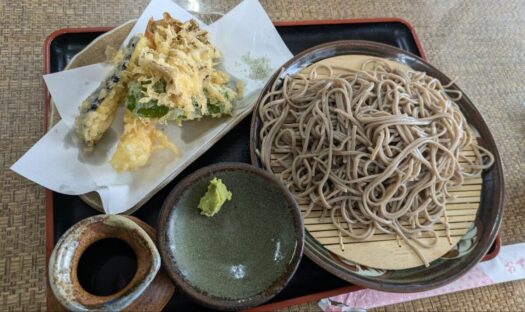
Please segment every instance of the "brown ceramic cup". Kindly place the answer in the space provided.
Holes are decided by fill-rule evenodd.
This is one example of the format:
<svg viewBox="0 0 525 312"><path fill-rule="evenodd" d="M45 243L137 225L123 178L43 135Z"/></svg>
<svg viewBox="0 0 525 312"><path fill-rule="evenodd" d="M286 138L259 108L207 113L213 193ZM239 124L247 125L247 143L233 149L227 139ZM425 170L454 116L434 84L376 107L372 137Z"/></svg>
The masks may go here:
<svg viewBox="0 0 525 312"><path fill-rule="evenodd" d="M137 308L150 311L161 310L171 297L174 291L174 287L161 268L161 259L154 242L155 232L149 225L133 217L114 215L96 215L79 222L69 229L57 243L49 260L49 280L53 294L64 308L75 311L98 311L133 310ZM77 274L79 260L88 247L99 241L108 238L121 240L130 246L136 257L136 271L130 282L123 288L115 293L105 296L98 296L87 291L82 287Z"/></svg>

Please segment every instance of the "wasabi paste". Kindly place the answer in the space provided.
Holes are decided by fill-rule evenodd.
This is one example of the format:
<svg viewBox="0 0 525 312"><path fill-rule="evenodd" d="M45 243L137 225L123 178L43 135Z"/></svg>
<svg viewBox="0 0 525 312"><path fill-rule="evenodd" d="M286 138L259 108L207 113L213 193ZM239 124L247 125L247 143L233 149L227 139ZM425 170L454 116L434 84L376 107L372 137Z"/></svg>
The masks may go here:
<svg viewBox="0 0 525 312"><path fill-rule="evenodd" d="M227 190L226 186L221 179L213 178L208 185L208 189L204 196L201 198L198 206L201 210L201 214L206 216L211 217L218 213L222 206L227 200L231 200L232 196L231 192Z"/></svg>

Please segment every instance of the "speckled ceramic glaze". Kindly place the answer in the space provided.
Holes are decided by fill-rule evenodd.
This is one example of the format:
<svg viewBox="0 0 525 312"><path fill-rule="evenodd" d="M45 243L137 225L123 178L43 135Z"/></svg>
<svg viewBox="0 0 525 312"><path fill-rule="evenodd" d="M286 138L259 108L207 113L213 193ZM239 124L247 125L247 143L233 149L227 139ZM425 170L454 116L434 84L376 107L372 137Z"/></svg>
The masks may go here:
<svg viewBox="0 0 525 312"><path fill-rule="evenodd" d="M153 229L141 221L133 217L113 215L96 215L79 222L69 229L57 243L49 260L49 280L53 293L58 301L66 308L73 311L114 311L144 309L151 310L161 310L173 293L174 288L168 278L160 274L161 259L154 242L155 236ZM132 279L126 286L116 293L106 296L98 296L90 293L83 288L78 280L77 269L79 260L85 250L94 243L105 238L112 238L122 240L130 246L135 254L137 262L136 271ZM99 257L105 257L102 253Z"/></svg>
<svg viewBox="0 0 525 312"><path fill-rule="evenodd" d="M188 177L178 185L166 200L161 214L159 228L159 247L164 262L173 280L192 298L210 307L221 309L241 309L259 304L271 298L283 288L296 270L302 254L303 244L303 226L298 208L292 197L278 181L266 173L249 165L225 163L203 168ZM215 177L220 178L232 194L232 199L224 204L219 212L211 218L201 215L198 206L200 198L205 194L210 180Z"/></svg>

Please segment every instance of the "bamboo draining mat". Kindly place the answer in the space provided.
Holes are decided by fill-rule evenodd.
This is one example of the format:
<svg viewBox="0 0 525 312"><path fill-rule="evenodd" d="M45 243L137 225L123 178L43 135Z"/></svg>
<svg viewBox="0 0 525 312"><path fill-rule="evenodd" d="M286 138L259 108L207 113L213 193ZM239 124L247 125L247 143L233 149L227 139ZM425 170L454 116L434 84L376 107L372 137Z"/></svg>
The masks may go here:
<svg viewBox="0 0 525 312"><path fill-rule="evenodd" d="M290 0L276 1L261 0L273 20L293 20L359 18L388 16L405 18L414 25L430 62L451 77L459 77L458 83L480 110L494 135L503 161L506 186L506 202L501 234L504 244L525 241L525 149L525 77L523 71L525 44L525 18L525 2L520 0L496 1L459 1L455 0L429 1L384 0L328 1ZM45 39L51 32L66 27L115 26L138 16L148 0L119 1L115 0L71 1L39 0L4 1L0 6L1 46L0 94L2 101L0 108L0 238L0 310L41 310L45 308L45 193L42 188L14 174L8 168L41 137L44 131L42 68L43 61L42 46ZM454 311L495 310L516 311L525 310L525 280L508 283L420 300L379 309L381 311ZM184 6L199 11L225 12L239 0L197 1L181 1ZM284 311L320 311L313 303L289 308Z"/></svg>
<svg viewBox="0 0 525 312"><path fill-rule="evenodd" d="M423 261L407 243L395 235L391 234L376 233L366 241L358 241L342 234L333 223L329 215L323 216L320 206L316 208L304 218L305 227L314 238L327 249L346 259L359 264L378 269L393 270L406 269L424 265ZM482 179L478 178L467 180L461 187L449 190L454 198L449 201L443 221L447 218L450 226L448 234L443 224L436 224L434 228L438 234L439 238L435 246L431 248L419 248L420 252L428 263L432 262L445 254L458 243L472 225L478 210L481 197ZM304 69L301 73L307 77L312 68L318 65L332 66L334 74L342 73L342 68L353 70L359 70L362 64L373 57L362 55L342 55L325 59ZM271 161L272 171L280 176L282 180L286 179L281 172L290 166L292 161L287 154L271 154ZM476 161L473 150L467 148L460 154L464 157L459 162ZM377 59L387 62L393 68L403 71L408 71L412 69L403 64L384 59ZM307 210L310 200L301 199L297 201L303 212ZM418 240L428 245L433 242L434 238L422 238ZM326 73L322 69L319 74ZM361 234L365 231L362 227ZM356 224L355 229L360 227Z"/></svg>
<svg viewBox="0 0 525 312"><path fill-rule="evenodd" d="M359 241L343 235L333 223L329 214L323 217L321 208L315 207L304 219L305 228L319 243L332 252L346 259L365 266L381 269L392 270L405 269L425 265L412 248L392 234L376 233L366 241ZM467 179L461 187L450 188L450 194L455 197L449 201L446 207L446 214L450 227L450 240L449 242L444 224L435 224L434 227L439 237L437 244L431 248L420 248L419 250L428 262L435 260L447 253L464 236L475 220L481 198L482 178ZM278 165L277 161L272 161L272 169L281 178L284 167ZM466 150L461 153L467 160L475 160L473 150ZM302 212L306 211L310 203L306 200L297 200ZM422 238L421 242L430 243L434 239ZM280 155L272 155L272 159L277 159ZM363 228L355 224L354 229ZM359 229L353 233L360 234ZM445 221L444 216L441 221ZM343 224L343 228L347 226Z"/></svg>

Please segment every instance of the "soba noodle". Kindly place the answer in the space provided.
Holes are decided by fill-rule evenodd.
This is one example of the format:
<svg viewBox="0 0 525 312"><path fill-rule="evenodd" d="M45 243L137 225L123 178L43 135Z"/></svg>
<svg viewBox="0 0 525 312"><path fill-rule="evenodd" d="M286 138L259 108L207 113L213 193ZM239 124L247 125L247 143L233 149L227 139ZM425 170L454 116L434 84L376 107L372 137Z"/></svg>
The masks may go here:
<svg viewBox="0 0 525 312"><path fill-rule="evenodd" d="M405 241L428 267L429 265L418 248L430 248L438 243L438 235L433 228L434 224L443 223L450 242L450 232L445 206L451 195L448 188L462 185L465 179L480 176L483 169L490 167L494 160L492 154L477 144L472 130L454 101L461 99L461 92L449 90L436 79L422 72L397 70L379 59L370 59L363 63L360 71L320 65L313 68L308 75L298 74L276 81L269 92L263 98L258 111L262 124L258 154L265 168L280 177L299 202L309 202L305 217L314 209L323 209L322 216L329 217L341 233L357 241L366 241L377 233L393 234ZM475 161L468 159L460 153L465 149L474 150Z"/></svg>

